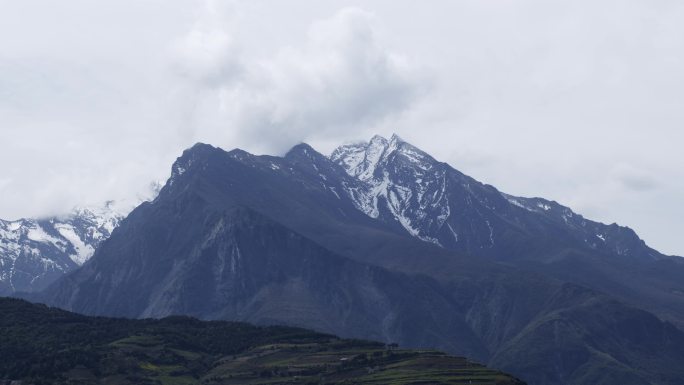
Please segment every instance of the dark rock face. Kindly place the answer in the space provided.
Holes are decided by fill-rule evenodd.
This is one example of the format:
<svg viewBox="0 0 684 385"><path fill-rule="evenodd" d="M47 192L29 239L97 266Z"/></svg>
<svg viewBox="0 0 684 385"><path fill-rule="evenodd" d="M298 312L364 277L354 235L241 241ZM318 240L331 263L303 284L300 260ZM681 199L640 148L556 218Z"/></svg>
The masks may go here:
<svg viewBox="0 0 684 385"><path fill-rule="evenodd" d="M395 137L388 140L376 136L370 143L340 147L329 160L306 145L295 146L285 157L255 156L240 150L228 152L201 143L186 151L173 165L172 176L154 201L144 203L132 212L86 264L48 288L38 299L70 310L95 315L150 317L184 314L206 319L242 320L262 324L280 323L307 327L344 336L375 339L415 347L435 347L491 363L535 384L609 384L638 383L679 384L684 375L684 333L643 309L680 322L684 301L670 290L682 286L680 261L653 252L628 229L592 223L550 201L509 197L460 173ZM598 232L606 239L605 249L587 242L587 234Z"/></svg>
<svg viewBox="0 0 684 385"><path fill-rule="evenodd" d="M658 383L663 380L645 373L639 369L649 365L655 373L667 373L672 365L681 367L680 347L682 332L670 324L664 323L645 311L625 307L616 301L608 299L597 293L589 292L571 285L566 285L548 301L545 309L527 326L525 330L503 346L490 362L494 365L513 368L528 373L527 380L533 383L602 383L647 384ZM681 383L681 377L678 381L671 377L672 383ZM664 350L671 352L663 355Z"/></svg>
<svg viewBox="0 0 684 385"><path fill-rule="evenodd" d="M540 198L521 198L502 193L492 186L485 185L436 160L426 153L394 136L390 140L377 136L368 143L341 146L332 153L331 160L342 167L361 183L361 188L353 186L346 189L360 211L389 224L397 223L415 237L455 250L466 252L471 255L491 256L502 259L545 258L553 251L549 246L552 240L557 251L567 247L586 249L616 256L646 259L659 259L665 257L649 247L629 228L603 224L587 220L566 207ZM538 250L519 246L520 241L544 246Z"/></svg>
<svg viewBox="0 0 684 385"><path fill-rule="evenodd" d="M684 258L666 256L649 247L630 228L590 221L557 203L540 198L525 198L508 195L463 174L395 136L389 140L376 136L367 143L341 146L332 153L331 160L340 166L362 186L346 188L347 195L352 198L357 208L373 218L409 235L454 251L472 256L492 259L523 267L611 294L630 304L644 308L684 328L684 308L680 294L684 291ZM664 265L673 270L663 275Z"/></svg>

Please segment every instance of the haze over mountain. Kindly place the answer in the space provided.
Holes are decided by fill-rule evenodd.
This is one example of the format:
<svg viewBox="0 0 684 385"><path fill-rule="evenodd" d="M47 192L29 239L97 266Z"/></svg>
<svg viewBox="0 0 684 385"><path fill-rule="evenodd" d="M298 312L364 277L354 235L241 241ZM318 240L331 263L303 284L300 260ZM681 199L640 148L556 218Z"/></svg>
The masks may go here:
<svg viewBox="0 0 684 385"><path fill-rule="evenodd" d="M87 261L93 254L100 242L109 237L113 229L117 227L124 215L116 210L113 202L109 202L102 207L94 208L79 208L64 216L40 219L21 219L13 221L0 220L0 294L6 294L16 291L36 291L42 289L59 277L73 270Z"/></svg>
<svg viewBox="0 0 684 385"><path fill-rule="evenodd" d="M2 2L0 29L0 298L0 321L0 385L89 384L276 384L519 383L518 377L533 385L684 385L684 257L681 237L684 189L684 0L463 1L155 0L82 1L23 0ZM166 180L148 197L149 181ZM467 358L453 360L431 349Z"/></svg>
<svg viewBox="0 0 684 385"><path fill-rule="evenodd" d="M684 166L679 143L684 142L684 86L684 22L684 6L677 0L615 2L583 0L547 3L531 0L492 3L474 0L436 2L419 6L410 1L367 0L362 3L346 0L312 1L120 0L106 4L77 1L32 0L6 3L0 16L0 69L0 118L5 127L0 133L0 218L45 217L68 212L73 206L134 197L152 180L168 177L168 167L183 149L199 141L260 154L282 154L301 140L326 153L345 141L394 132L462 171L514 195L550 197L593 219L628 224L661 252L684 255L679 235L684 209Z"/></svg>
<svg viewBox="0 0 684 385"><path fill-rule="evenodd" d="M410 347L434 347L465 355L513 373L532 384L679 384L684 356L684 334L677 326L684 322L684 265L678 257L665 256L650 248L631 229L589 221L559 204L539 198L513 197L472 179L395 136L389 139L376 136L367 143L341 146L328 158L304 143L293 148L284 157L256 156L241 150L224 151L206 144L196 144L175 161L170 178L155 199L136 208L83 266L32 298L85 314L133 317L160 317L181 313L204 319L222 319L304 326L345 336L397 342Z"/></svg>
<svg viewBox="0 0 684 385"><path fill-rule="evenodd" d="M138 203L154 198L162 186L158 183L152 183L147 197L138 197L135 202L109 201L100 206L77 207L67 214L43 218L23 218L15 220L0 220L0 295L5 295L16 291L25 292L39 291L61 276L75 269L87 261L101 242L108 238L119 223Z"/></svg>

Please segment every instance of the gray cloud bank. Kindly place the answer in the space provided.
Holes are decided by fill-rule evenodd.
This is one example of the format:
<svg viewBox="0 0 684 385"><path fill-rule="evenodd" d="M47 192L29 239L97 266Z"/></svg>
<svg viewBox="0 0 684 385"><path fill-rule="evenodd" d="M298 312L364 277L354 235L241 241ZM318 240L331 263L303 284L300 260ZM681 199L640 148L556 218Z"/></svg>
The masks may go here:
<svg viewBox="0 0 684 385"><path fill-rule="evenodd" d="M72 206L143 195L151 180L164 179L175 156L198 140L228 148L239 147L258 153L281 153L301 140L327 152L337 144L395 132L462 171L513 194L546 197L567 204L590 218L632 226L651 244L665 252L684 254L680 236L684 214L684 161L680 147L684 140L684 3L672 0L541 1L489 2L478 0L420 2L377 0L364 1L362 9L340 0L309 2L154 0L145 1L27 0L0 4L0 219L67 212Z"/></svg>
<svg viewBox="0 0 684 385"><path fill-rule="evenodd" d="M189 82L183 85L191 89L189 102L187 90L182 95L179 103L194 104L187 126L201 130L198 136L219 143L239 143L264 151L283 151L299 141L324 137L340 138L351 133L361 134L377 122L400 112L409 106L426 86L417 69L410 65L405 57L388 50L377 41L373 24L374 15L358 8L343 8L330 17L312 22L300 44L280 46L267 58L250 58L244 53L246 47L236 44L226 30L229 24L214 4L209 2L190 31L179 43L178 69Z"/></svg>

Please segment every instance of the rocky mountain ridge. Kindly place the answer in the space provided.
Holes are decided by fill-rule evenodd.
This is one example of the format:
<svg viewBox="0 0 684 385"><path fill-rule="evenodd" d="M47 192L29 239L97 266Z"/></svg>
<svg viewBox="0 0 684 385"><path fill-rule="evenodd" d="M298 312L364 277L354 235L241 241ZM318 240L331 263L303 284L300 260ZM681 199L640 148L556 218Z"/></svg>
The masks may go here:
<svg viewBox="0 0 684 385"><path fill-rule="evenodd" d="M372 175L362 167L348 169L302 143L282 157L256 156L241 150L226 151L199 143L183 153L172 166L172 176L156 198L137 207L85 265L31 298L85 314L133 317L161 317L179 313L205 319L241 320L255 323L303 326L348 337L373 339L413 347L432 347L471 357L517 375L532 384L678 384L684 359L684 332L665 320L682 320L683 266L671 257L599 252L582 241L561 217L556 224L544 214L554 208L538 213L510 202L512 198L438 163L419 167L422 173L444 170L441 186L437 177L422 196L450 210L439 228L415 226L433 206L415 206L418 190L399 196L396 185L412 189L416 170L403 154L378 156ZM438 243L414 235L394 216L400 212L420 234L436 238ZM446 242L449 223L467 248L458 248ZM359 201L372 203L371 211L359 210ZM400 211L387 208L394 194ZM489 219L493 231L478 232ZM469 230L480 235L468 240ZM540 203L532 200L519 205Z"/></svg>
<svg viewBox="0 0 684 385"><path fill-rule="evenodd" d="M388 223L397 222L411 235L447 248L463 251L475 255L485 255L507 258L522 257L510 254L511 247L506 234L513 232L534 238L547 238L553 235L565 244L580 243L592 250L624 257L658 259L664 256L646 245L631 229L614 224L608 225L588 220L563 205L540 198L525 198L508 195L463 174L445 163L439 162L426 153L394 135L389 140L376 135L371 141L341 146L332 152L330 159L345 169L347 173L360 181L363 187L348 186L346 190L358 209L370 216Z"/></svg>

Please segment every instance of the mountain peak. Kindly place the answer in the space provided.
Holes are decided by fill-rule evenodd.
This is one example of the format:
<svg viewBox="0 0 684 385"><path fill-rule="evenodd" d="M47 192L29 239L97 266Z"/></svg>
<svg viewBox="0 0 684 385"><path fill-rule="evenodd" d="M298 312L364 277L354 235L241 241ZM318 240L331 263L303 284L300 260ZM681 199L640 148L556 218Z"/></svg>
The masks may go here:
<svg viewBox="0 0 684 385"><path fill-rule="evenodd" d="M322 167L327 167L330 162L329 158L317 151L309 145L305 143L300 143L293 147L283 158L295 164L302 166L307 169L312 173L318 174L319 168Z"/></svg>
<svg viewBox="0 0 684 385"><path fill-rule="evenodd" d="M346 145L340 147L332 153L331 159L345 168L347 173L360 179L364 180L372 178L374 172L378 164L386 153L391 143L387 139L379 135L374 135L368 143Z"/></svg>
<svg viewBox="0 0 684 385"><path fill-rule="evenodd" d="M373 136L369 142L369 145L386 145L388 144L388 140L382 136L377 134Z"/></svg>
<svg viewBox="0 0 684 385"><path fill-rule="evenodd" d="M201 159L206 159L209 155L218 151L224 151L219 148L205 143L198 142L191 147L183 151L182 155L178 157L172 166L172 172L168 183L172 184L194 164L198 162Z"/></svg>
<svg viewBox="0 0 684 385"><path fill-rule="evenodd" d="M352 144L347 144L339 147L331 154L330 159L334 162L344 167L349 174L362 180L368 180L373 178L376 169L382 164L390 161L392 155L398 152L404 157L419 164L433 163L435 160L429 155L412 145L406 142L394 133L389 140L379 135L373 136L369 142L364 142Z"/></svg>
<svg viewBox="0 0 684 385"><path fill-rule="evenodd" d="M212 152L218 149L218 147L215 147L209 144L207 144L202 142L198 142L191 146L191 147L184 150L183 155L188 154L199 154Z"/></svg>
<svg viewBox="0 0 684 385"><path fill-rule="evenodd" d="M560 383L605 366L605 357L614 357L616 376L654 361L654 368L676 368L672 381L662 381L649 372L642 375L656 383L678 384L684 355L684 335L675 327L620 305L613 297L628 299L632 305L660 311L658 315L684 324L684 304L676 302L684 290L681 264L649 264L611 257L650 252L635 237L617 228L590 222L543 201L511 197L458 173L394 135L389 140L377 135L367 142L342 146L331 155L334 165L304 143L296 146L283 158L251 155L238 149L227 154L201 143L186 151L176 165L188 169L155 201L136 210L102 246L86 266L52 286L38 299L81 312L133 317L157 317L182 313L208 318L248 319L264 323L289 323L425 346L440 344L496 362L502 357L522 368L551 367L558 375L543 383ZM28 228L28 251L51 242L63 227L49 231L48 226ZM571 289L555 297L561 283L569 280L608 292L608 299ZM572 339L563 347L544 338L557 329ZM642 346L645 335L650 350L631 349ZM529 349L532 355L521 355L518 346ZM625 347L640 354L623 356ZM556 371L556 362L563 362L564 372ZM538 322L552 317L559 322Z"/></svg>
<svg viewBox="0 0 684 385"><path fill-rule="evenodd" d="M405 143L405 141L396 134L393 134L390 139L390 142L399 143Z"/></svg>
<svg viewBox="0 0 684 385"><path fill-rule="evenodd" d="M219 148L205 143L198 142L189 148L185 149L179 158L178 157L175 163L187 163L193 159L197 159L208 155L217 151L224 151Z"/></svg>
<svg viewBox="0 0 684 385"><path fill-rule="evenodd" d="M285 158L290 158L303 155L305 156L309 156L312 154L317 154L319 153L308 144L303 142L294 146L286 153Z"/></svg>
<svg viewBox="0 0 684 385"><path fill-rule="evenodd" d="M192 146L191 145L190 149L199 149L203 148L213 149L217 148L210 144L202 142L197 142Z"/></svg>

